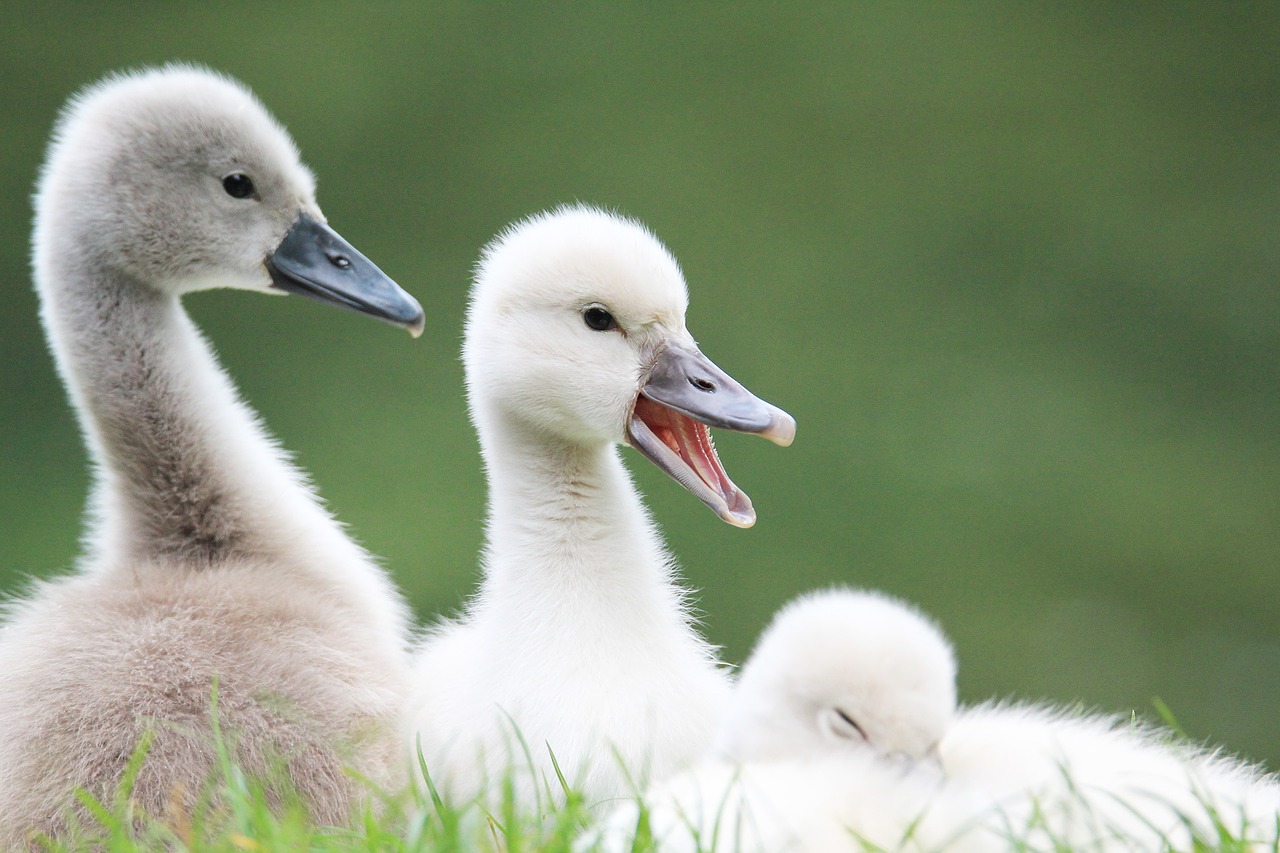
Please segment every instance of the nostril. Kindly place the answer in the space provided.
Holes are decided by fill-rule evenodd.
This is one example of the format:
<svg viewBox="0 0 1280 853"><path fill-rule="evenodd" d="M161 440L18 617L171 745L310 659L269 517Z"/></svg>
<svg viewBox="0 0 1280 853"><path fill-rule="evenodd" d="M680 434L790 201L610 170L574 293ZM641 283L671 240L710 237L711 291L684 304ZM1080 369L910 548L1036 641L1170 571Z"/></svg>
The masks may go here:
<svg viewBox="0 0 1280 853"><path fill-rule="evenodd" d="M336 252L334 253L327 253L327 257L331 264L340 269L348 269L351 265L351 260L346 256Z"/></svg>
<svg viewBox="0 0 1280 853"><path fill-rule="evenodd" d="M699 390L710 393L716 391L716 386L712 381L698 377L689 377L688 380L691 385Z"/></svg>

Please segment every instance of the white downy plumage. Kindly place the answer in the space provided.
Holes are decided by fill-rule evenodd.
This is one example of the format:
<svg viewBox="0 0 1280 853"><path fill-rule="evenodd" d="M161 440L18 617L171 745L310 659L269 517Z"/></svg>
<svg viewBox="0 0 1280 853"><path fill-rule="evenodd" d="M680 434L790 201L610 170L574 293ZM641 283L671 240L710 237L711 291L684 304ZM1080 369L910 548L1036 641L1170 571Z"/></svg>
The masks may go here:
<svg viewBox="0 0 1280 853"><path fill-rule="evenodd" d="M742 668L712 753L732 762L768 761L867 748L887 758L912 762L937 758L938 747L955 711L955 665L951 645L932 622L904 603L878 593L839 589L802 596L779 611Z"/></svg>
<svg viewBox="0 0 1280 853"><path fill-rule="evenodd" d="M362 786L343 772L347 763L376 779L389 779L400 756L396 723L408 674L406 610L381 569L345 535L239 396L179 303L182 293L213 287L298 292L422 331L420 306L325 225L314 199L314 183L287 134L240 84L199 68L173 67L108 78L71 101L57 127L35 200L34 270L48 340L78 416L95 469L84 555L74 574L35 584L27 595L8 603L0 635L0 847L21 846L30 831L57 832L74 787L109 801L127 760L149 727L155 736L132 794L137 809L155 815L191 808L215 765L209 718L215 680L220 724L245 770L260 773L279 758L287 761L292 781L319 821L342 821Z"/></svg>
<svg viewBox="0 0 1280 853"><path fill-rule="evenodd" d="M938 761L885 760L884 749L873 749L833 724L822 708L839 698L866 692L867 674L848 660L883 656L864 665L888 679L900 671L906 680L895 715L893 707L875 713L898 723L947 704L936 689L945 680L943 668L926 663L938 638L869 613L870 626L853 624L858 609L823 595L784 608L745 668L716 748L701 765L652 787L644 796L653 836L663 851L1053 851L1059 849L1126 852L1192 848L1192 838L1213 843L1220 829L1270 850L1276 842L1280 785L1253 767L1170 740L1167 734L1115 719L1023 705L986 705L960 711L949 723L935 753ZM619 808L591 840L607 851L629 851L640 811L635 803ZM886 651L896 636L923 642L924 655ZM907 687L912 682L935 685L924 695ZM927 716L931 733L943 717ZM861 700L840 699L837 707L854 706ZM876 747L876 737L866 727L867 741Z"/></svg>
<svg viewBox="0 0 1280 853"><path fill-rule="evenodd" d="M434 782L454 801L497 796L509 775L526 805L559 787L549 750L568 780L594 800L632 795L638 785L683 767L706 749L728 690L728 677L694 627L670 557L619 458L616 444L630 443L731 523L746 527L755 520L749 499L728 480L714 452L706 425L759 434L786 445L795 433L793 420L753 396L700 354L684 323L687 289L675 259L648 231L635 222L588 207L569 207L533 217L506 230L483 251L466 324L464 356L471 415L479 437L489 483L489 510L481 589L461 619L438 626L425 640L418 661L408 740L421 751Z"/></svg>

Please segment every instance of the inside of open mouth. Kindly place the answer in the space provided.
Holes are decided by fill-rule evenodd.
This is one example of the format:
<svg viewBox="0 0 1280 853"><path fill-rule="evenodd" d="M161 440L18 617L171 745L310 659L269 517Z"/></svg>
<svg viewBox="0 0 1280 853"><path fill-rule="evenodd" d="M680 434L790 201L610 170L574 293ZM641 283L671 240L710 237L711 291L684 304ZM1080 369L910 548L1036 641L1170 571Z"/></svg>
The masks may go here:
<svg viewBox="0 0 1280 853"><path fill-rule="evenodd" d="M705 484L732 505L734 497L739 491L726 474L716 452L707 426L683 414L641 395L636 402L634 413L659 440L674 452L687 467Z"/></svg>

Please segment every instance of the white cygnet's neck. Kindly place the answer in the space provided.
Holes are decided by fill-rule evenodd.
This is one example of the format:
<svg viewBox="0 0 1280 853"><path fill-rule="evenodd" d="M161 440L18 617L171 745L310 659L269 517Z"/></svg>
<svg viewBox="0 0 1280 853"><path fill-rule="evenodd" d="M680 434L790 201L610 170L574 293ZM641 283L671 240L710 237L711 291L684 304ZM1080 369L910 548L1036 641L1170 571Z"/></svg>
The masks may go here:
<svg viewBox="0 0 1280 853"><path fill-rule="evenodd" d="M568 642L590 641L621 648L634 648L637 635L645 637L642 647L662 646L664 637L704 653L705 645L686 622L682 594L672 581L672 562L613 445L603 442L585 444L561 441L536 433L507 419L499 429L481 428L482 447L489 478L490 499L484 581L480 600L487 617L509 631Z"/></svg>

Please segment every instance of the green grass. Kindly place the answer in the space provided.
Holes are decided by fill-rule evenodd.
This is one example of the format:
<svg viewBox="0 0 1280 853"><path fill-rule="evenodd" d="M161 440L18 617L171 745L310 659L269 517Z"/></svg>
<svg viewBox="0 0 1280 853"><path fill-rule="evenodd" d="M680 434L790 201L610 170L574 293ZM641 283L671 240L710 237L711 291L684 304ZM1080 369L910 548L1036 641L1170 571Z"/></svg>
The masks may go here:
<svg viewBox="0 0 1280 853"><path fill-rule="evenodd" d="M42 836L32 839L36 848L63 853L90 849L120 853L140 851L393 851L439 853L488 849L520 853L570 851L573 840L589 820L581 796L570 792L557 807L540 812L520 812L510 791L496 815L475 807L457 808L446 805L432 789L389 792L370 785L367 801L344 827L322 827L309 821L305 804L289 792L288 780L280 775L267 780L248 777L222 752L222 760L198 805L189 811L158 815L142 813L129 794L146 754L148 741L145 737L131 760L114 795L104 801L84 791L76 792L76 816L68 830L57 838Z"/></svg>
<svg viewBox="0 0 1280 853"><path fill-rule="evenodd" d="M374 792L370 803L344 828L317 827L309 822L299 804L271 807L263 786L240 778L218 791L227 806L176 825L133 811L126 796L107 806L84 796L81 801L92 804L93 817L67 838L37 840L40 848L51 851L103 850L113 853L142 853L146 851L201 851L237 853L248 851L392 851L396 853L455 853L490 850L511 853L587 853L599 848L575 842L596 820L577 793L545 813L519 812L509 798L496 816L476 807L456 808L412 792L389 798L384 792ZM1020 853L1060 853L1102 849L1094 844L1073 846L1058 836L1042 811L1036 809L1026 826L1006 828L1008 849ZM1158 850L1193 853L1280 850L1274 843L1262 847L1252 843L1253 827L1243 837L1225 820L1217 821L1215 837L1197 836L1190 848L1170 841ZM851 832L851 851L927 853L907 831L901 844L889 847L864 842ZM648 814L640 812L631 853L662 853L649 832ZM1105 829L1098 834L1099 842L1124 843L1123 835ZM699 853L727 853L708 844L697 848ZM1257 833L1275 837L1275 827L1257 827Z"/></svg>
<svg viewBox="0 0 1280 853"><path fill-rule="evenodd" d="M266 780L249 777L234 763L215 724L219 761L195 808L159 815L142 813L130 795L152 739L145 735L124 771L116 792L105 800L77 791L78 816L59 838L33 837L34 848L65 853L94 850L108 853L290 851L385 851L392 853L462 853L466 851L500 851L504 853L594 853L602 848L592 831L609 812L590 808L586 797L571 788L558 772L532 810L518 807L513 784L507 784L494 812L473 803L459 806L444 801L424 764L419 765L426 783L399 791L383 791L365 780L370 796L344 827L320 827L308 820L306 806L294 795L283 771ZM1205 802L1212 826L1206 834L1203 822L1184 817L1191 846L1168 839L1156 849L1126 838L1113 816L1104 816L1078 791L1070 799L1007 813L995 808L983 817L984 823L1013 853L1068 853L1109 850L1151 850L1185 853L1280 851L1280 814L1275 825L1242 827L1240 816L1220 814ZM704 833L693 829L678 849L683 853L732 853L722 807ZM940 848L926 845L916 836L923 819L906 825L899 843L888 846L873 844L851 830L849 851L929 853ZM641 804L627 842L628 853L663 853L650 830L650 815ZM1070 814L1074 843L1063 837L1062 821L1052 815ZM1131 809L1139 828L1151 826L1137 809ZM960 837L970 826L960 826L952 837ZM1089 837L1084 844L1078 840L1082 831Z"/></svg>

